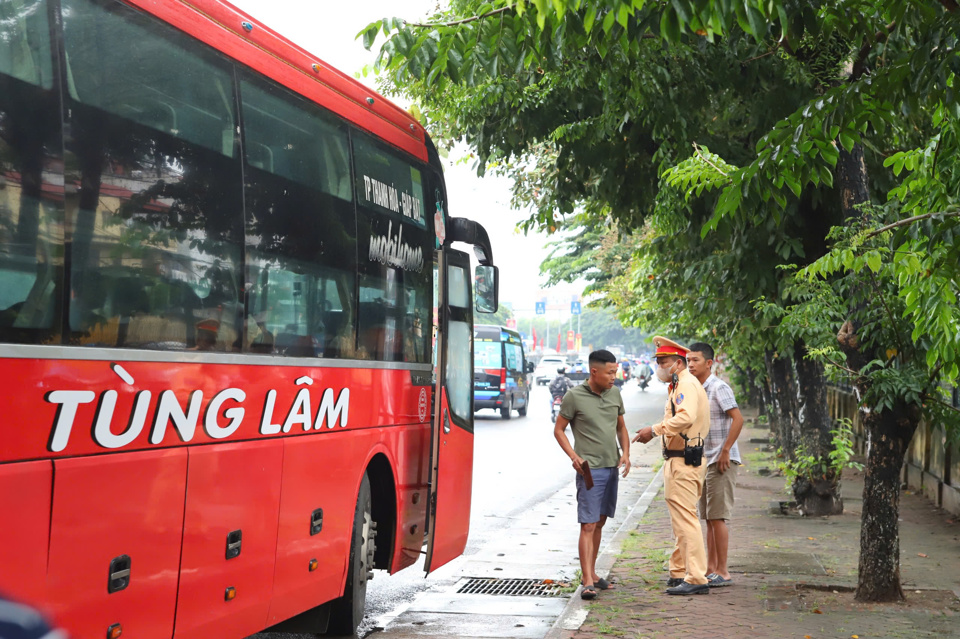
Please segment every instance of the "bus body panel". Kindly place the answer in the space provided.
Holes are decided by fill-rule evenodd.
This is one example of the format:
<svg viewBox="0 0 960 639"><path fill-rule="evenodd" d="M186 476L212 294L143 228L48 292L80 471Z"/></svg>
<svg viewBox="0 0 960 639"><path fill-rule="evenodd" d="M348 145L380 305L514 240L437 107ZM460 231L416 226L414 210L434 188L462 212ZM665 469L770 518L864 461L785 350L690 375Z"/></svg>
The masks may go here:
<svg viewBox="0 0 960 639"><path fill-rule="evenodd" d="M175 637L247 636L265 627L272 592L280 496L283 441L272 441L190 447L186 504L184 511L183 538L175 630ZM227 559L228 535L235 531L241 531L240 553L233 558ZM227 588L235 588L236 596L231 600L226 599Z"/></svg>
<svg viewBox="0 0 960 639"><path fill-rule="evenodd" d="M154 0L123 0L128 4L151 14L259 72L279 82L425 162L427 158L424 129L414 118L378 94L319 60L227 3L216 0L198 0L190 4L180 1L158 2ZM241 26L246 21L254 28L248 32ZM318 65L318 71L314 71L313 64Z"/></svg>
<svg viewBox="0 0 960 639"><path fill-rule="evenodd" d="M319 601L328 601L343 594L358 482L357 451L368 448L376 432L366 431L354 434L336 433L323 437L291 438L283 441L283 470L274 587L267 625L273 625L311 608ZM319 531L311 532L311 518L315 510L321 510ZM317 560L317 568L310 571L311 560Z"/></svg>
<svg viewBox="0 0 960 639"><path fill-rule="evenodd" d="M125 635L141 637L170 637L173 631L187 469L187 450L174 450L122 453L110 456L56 460L52 520L49 549L48 590L54 618L76 637L104 637L110 624L121 623ZM128 586L112 593L107 590L112 560L124 555L130 558Z"/></svg>
<svg viewBox="0 0 960 639"><path fill-rule="evenodd" d="M65 306L53 312L66 326L42 340L12 332L0 354L4 414L0 428L0 512L17 512L17 526L0 531L0 589L42 608L78 637L103 636L112 623L122 623L125 635L140 637L242 637L339 595L345 585L353 507L363 471L378 454L386 458L395 491L393 535L381 534L376 541L393 546L377 558L392 572L415 563L420 556L429 504L432 387L429 364L270 356L243 352L201 352L188 340L179 348L148 350L80 346L65 319L72 301L69 277L81 277L76 219L64 234L48 242L72 248L72 259L54 265L63 288L55 293ZM254 71L228 69L233 79L262 74L405 153L405 163L416 158L440 172L438 156L420 124L406 112L220 0L120 0L168 24ZM82 103L65 82L63 19L53 18L51 56L56 102L63 105L72 128L49 134L41 198L56 205L60 220L75 218L80 201L97 193L120 206L133 200L121 180L138 179L119 170L81 177L76 158L80 115L100 107ZM461 422L442 432L442 458L431 570L460 554L466 544L472 475L472 421ZM2 165L9 193L20 193L13 219L28 212L24 169L10 161ZM123 555L131 557L130 584L114 593L107 592L110 561ZM324 507L324 532L337 539L310 545L309 512ZM226 558L228 532L242 531L240 556ZM141 206L142 212L157 216L168 206L161 198ZM16 110L6 113L17 126L41 122ZM357 220L378 218L358 203L355 183L353 199ZM240 166L250 160L235 154L231 172L239 189ZM223 156L230 159L229 138L243 131L224 128ZM430 231L434 203L425 199ZM444 191L440 175L427 188ZM319 568L311 575L308 566L315 553ZM357 170L355 153L349 152L351 175ZM445 209L437 200L437 220L444 221ZM233 600L225 599L227 588L237 589ZM193 143L181 135L176 148ZM366 136L353 130L354 145ZM111 123L126 118L113 112Z"/></svg>
<svg viewBox="0 0 960 639"><path fill-rule="evenodd" d="M420 559L424 537L424 525L428 504L430 425L428 421L417 426L389 431L388 449L396 451L397 464L395 468L398 480L396 485L397 495L397 521L395 538L389 541L382 532L377 539L377 544L392 543L395 550L389 570L393 573L417 563Z"/></svg>
<svg viewBox="0 0 960 639"><path fill-rule="evenodd" d="M133 353L115 350L117 361L0 358L0 379L5 383L7 417L0 425L0 462L92 454L299 435L384 426L427 423L430 388L413 386L410 371L401 369L316 367L153 362L124 360Z"/></svg>
<svg viewBox="0 0 960 639"><path fill-rule="evenodd" d="M5 513L6 525L0 526L0 591L9 593L24 601L47 602L46 578L53 477L53 463L49 461L37 461L11 465L0 465L0 513Z"/></svg>

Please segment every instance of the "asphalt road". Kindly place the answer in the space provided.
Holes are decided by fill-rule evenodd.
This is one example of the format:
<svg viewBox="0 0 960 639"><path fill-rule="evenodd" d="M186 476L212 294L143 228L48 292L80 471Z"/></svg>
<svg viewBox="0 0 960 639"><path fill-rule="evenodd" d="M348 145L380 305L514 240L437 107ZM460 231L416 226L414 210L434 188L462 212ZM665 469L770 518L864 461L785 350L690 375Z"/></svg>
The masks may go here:
<svg viewBox="0 0 960 639"><path fill-rule="evenodd" d="M464 557L475 554L505 521L545 500L569 483L572 471L570 463L552 437L553 424L550 420L549 392L546 387L533 387L527 417L520 417L514 412L511 420L502 420L498 411L480 410L475 417L475 452L470 532ZM367 588L367 613L358 633L360 637L369 635L377 629L380 618L409 603L422 591L440 587L443 577L434 575L424 577L422 561L394 575L378 570ZM657 382L642 393L633 381L623 389L627 425L632 432L662 416L665 387ZM290 639L291 635L260 633L254 639ZM296 635L297 639L306 639L307 635Z"/></svg>

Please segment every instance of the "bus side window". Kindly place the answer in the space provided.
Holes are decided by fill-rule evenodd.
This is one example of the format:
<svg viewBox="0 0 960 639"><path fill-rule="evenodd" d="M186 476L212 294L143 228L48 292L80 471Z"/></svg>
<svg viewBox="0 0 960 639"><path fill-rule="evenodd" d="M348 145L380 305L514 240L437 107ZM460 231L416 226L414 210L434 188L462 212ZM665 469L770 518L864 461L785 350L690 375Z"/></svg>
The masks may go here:
<svg viewBox="0 0 960 639"><path fill-rule="evenodd" d="M521 372L521 358L520 349L517 344L504 342L506 353L506 367L508 371L515 375Z"/></svg>
<svg viewBox="0 0 960 639"><path fill-rule="evenodd" d="M353 132L355 194L358 199L357 229L359 262L358 350L372 359L424 363L431 362L431 335L428 327L431 320L422 309L430 308L432 292L433 217L425 215L424 198L424 172L362 133Z"/></svg>
<svg viewBox="0 0 960 639"><path fill-rule="evenodd" d="M164 23L118 2L82 0L61 1L68 91L63 100L70 118L70 135L66 137L66 183L84 186L67 192L67 207L72 216L69 328L71 341L80 345L181 350L235 351L240 345L242 206L241 168L236 146L224 132L234 130L237 123L231 66L224 58Z"/></svg>
<svg viewBox="0 0 960 639"><path fill-rule="evenodd" d="M248 289L246 351L297 357L356 357L354 285L356 265L355 216L349 186L348 141L346 128L313 104L279 86L266 81L243 77L240 84L245 146L247 227L246 232Z"/></svg>
<svg viewBox="0 0 960 639"><path fill-rule="evenodd" d="M62 146L59 100L53 84L53 62L46 0L8 0L0 3L0 163L0 341L31 344L60 342L58 302L62 297L64 229L64 210L58 194L62 195Z"/></svg>

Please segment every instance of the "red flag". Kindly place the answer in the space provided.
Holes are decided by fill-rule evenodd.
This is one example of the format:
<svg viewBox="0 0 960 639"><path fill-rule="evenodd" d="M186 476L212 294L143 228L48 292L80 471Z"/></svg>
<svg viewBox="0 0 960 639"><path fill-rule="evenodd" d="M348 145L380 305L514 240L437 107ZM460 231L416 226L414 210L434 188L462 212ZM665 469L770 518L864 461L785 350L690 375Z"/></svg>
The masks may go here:
<svg viewBox="0 0 960 639"><path fill-rule="evenodd" d="M532 335L533 349L536 350L537 342L537 335L535 327L533 327L532 330Z"/></svg>
<svg viewBox="0 0 960 639"><path fill-rule="evenodd" d="M562 331L558 330L557 341L556 349L557 353L561 353L561 337Z"/></svg>

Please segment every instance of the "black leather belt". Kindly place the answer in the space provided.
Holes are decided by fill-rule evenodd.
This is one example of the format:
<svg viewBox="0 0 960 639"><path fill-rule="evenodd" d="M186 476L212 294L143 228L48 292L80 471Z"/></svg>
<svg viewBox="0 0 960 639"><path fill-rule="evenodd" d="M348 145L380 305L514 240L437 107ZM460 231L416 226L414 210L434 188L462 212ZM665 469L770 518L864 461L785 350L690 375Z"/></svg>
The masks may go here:
<svg viewBox="0 0 960 639"><path fill-rule="evenodd" d="M664 459L673 458L680 458L684 457L684 450L668 450L664 449L662 452Z"/></svg>

